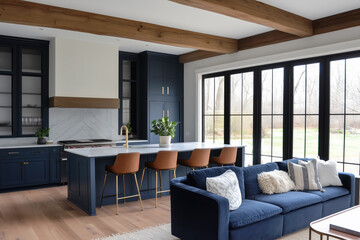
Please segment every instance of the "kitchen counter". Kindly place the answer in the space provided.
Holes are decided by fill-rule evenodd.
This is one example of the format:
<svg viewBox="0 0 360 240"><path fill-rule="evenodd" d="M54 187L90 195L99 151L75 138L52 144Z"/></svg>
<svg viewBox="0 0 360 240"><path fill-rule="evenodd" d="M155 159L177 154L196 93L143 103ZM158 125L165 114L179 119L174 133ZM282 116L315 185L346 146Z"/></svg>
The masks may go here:
<svg viewBox="0 0 360 240"><path fill-rule="evenodd" d="M71 153L90 158L95 157L95 158L102 157L108 157L115 156L121 153L131 153L138 152L141 154L155 154L160 151L167 151L176 150L180 152L186 152L194 150L196 148L203 148L220 149L226 146L243 147L236 145L218 144L214 144L199 142L188 142L186 143L175 143L171 144L169 148L160 148L158 144L130 145L128 149L122 146L108 147L91 148L71 149L67 149L64 151Z"/></svg>
<svg viewBox="0 0 360 240"><path fill-rule="evenodd" d="M100 207L100 202L105 170L105 166L113 164L117 155L123 153L140 152L140 164L137 176L139 183L141 179L141 173L145 166L145 162L153 161L159 151L178 150L178 159L188 159L194 149L201 148L211 148L211 156L218 156L223 147L234 146L225 144L214 144L198 142L187 142L185 143L172 143L169 148L160 148L158 144L129 145L128 149L122 146L91 148L66 149L68 160L68 200L76 205L90 215L96 215L96 207ZM150 170L146 172L141 190L142 199L155 198L155 171ZM103 199L103 205L115 204L115 177L112 173L108 175L104 196L110 196ZM132 195L136 194L133 176L125 175L125 183L126 195ZM235 165L240 167L244 165L245 146L236 146L238 149ZM172 177L169 171L163 169L162 180L162 189L170 189L170 181ZM192 169L180 165L176 170L176 177L185 176ZM122 178L120 177L118 186L122 186ZM122 187L120 187L120 194L122 194ZM136 200L136 198L127 200L127 201Z"/></svg>
<svg viewBox="0 0 360 240"><path fill-rule="evenodd" d="M29 143L23 144L25 143L3 143L1 144L0 145L0 149L6 149L23 148L29 148L46 147L59 147L63 145L57 144L42 144L32 143L34 144Z"/></svg>
<svg viewBox="0 0 360 240"><path fill-rule="evenodd" d="M146 144L148 141L149 140L135 139L129 139L129 144L140 143ZM114 140L114 141L117 145L119 144L123 144L127 141L123 140Z"/></svg>

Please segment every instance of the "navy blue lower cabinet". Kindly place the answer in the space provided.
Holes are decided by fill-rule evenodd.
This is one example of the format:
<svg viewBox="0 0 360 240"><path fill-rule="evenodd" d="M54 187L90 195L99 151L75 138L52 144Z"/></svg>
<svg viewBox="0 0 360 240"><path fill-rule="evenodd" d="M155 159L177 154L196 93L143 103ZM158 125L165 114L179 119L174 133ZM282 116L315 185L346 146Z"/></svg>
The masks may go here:
<svg viewBox="0 0 360 240"><path fill-rule="evenodd" d="M48 151L50 151L49 156L49 182L52 183L60 183L60 164L61 160L60 153L60 148L58 147L54 148L52 148Z"/></svg>
<svg viewBox="0 0 360 240"><path fill-rule="evenodd" d="M49 178L48 175L48 158L43 158L41 159L25 159L23 165L23 184L26 185L30 185L43 184L48 183Z"/></svg>
<svg viewBox="0 0 360 240"><path fill-rule="evenodd" d="M5 160L1 160L0 163L0 188L3 188L17 186L22 184L22 174L23 160L7 159Z"/></svg>
<svg viewBox="0 0 360 240"><path fill-rule="evenodd" d="M0 150L0 189L5 189L28 186L43 185L51 183L60 183L60 147L42 147L40 148L32 148L8 149Z"/></svg>

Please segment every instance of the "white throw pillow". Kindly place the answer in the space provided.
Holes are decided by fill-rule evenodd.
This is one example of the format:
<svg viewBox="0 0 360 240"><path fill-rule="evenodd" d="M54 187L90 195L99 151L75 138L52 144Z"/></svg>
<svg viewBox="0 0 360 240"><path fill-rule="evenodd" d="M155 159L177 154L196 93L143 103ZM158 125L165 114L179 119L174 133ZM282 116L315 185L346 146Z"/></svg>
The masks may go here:
<svg viewBox="0 0 360 240"><path fill-rule="evenodd" d="M289 161L288 160L287 166L288 164L288 173L291 179L295 182L295 186L296 190L317 190L324 191L321 184L318 176L317 161L318 160L314 159L313 160L306 162L300 160L301 164L296 164Z"/></svg>
<svg viewBox="0 0 360 240"><path fill-rule="evenodd" d="M295 185L293 181L290 178L288 174L284 171L279 170L276 170L268 172L263 172L259 174L258 175L258 180L259 186L262 192L266 194L283 193L288 192L295 189Z"/></svg>
<svg viewBox="0 0 360 240"><path fill-rule="evenodd" d="M231 170L227 170L227 171L220 175L216 177L207 177L206 180L206 187L207 191L211 192L218 195L222 196L228 199L229 203L229 209L231 210L235 210L241 205L242 201L241 191L240 191L238 179L235 173Z"/></svg>
<svg viewBox="0 0 360 240"><path fill-rule="evenodd" d="M318 156L317 160L318 170L318 174L320 182L322 186L322 187L333 186L341 186L343 185L338 175L337 166L337 162L334 160L327 160L329 161L320 160ZM299 160L299 164L304 163L304 161Z"/></svg>

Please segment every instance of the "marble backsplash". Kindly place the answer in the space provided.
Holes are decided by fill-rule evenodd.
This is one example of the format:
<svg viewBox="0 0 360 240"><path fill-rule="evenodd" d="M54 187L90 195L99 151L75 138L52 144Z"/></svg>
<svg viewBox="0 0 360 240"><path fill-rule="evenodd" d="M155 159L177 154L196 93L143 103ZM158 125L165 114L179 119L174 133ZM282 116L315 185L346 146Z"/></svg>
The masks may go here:
<svg viewBox="0 0 360 240"><path fill-rule="evenodd" d="M60 140L77 139L102 138L111 139L115 140L120 139L118 132L118 109L81 109L59 108L49 108L49 122L50 132L49 139L56 141Z"/></svg>
<svg viewBox="0 0 360 240"><path fill-rule="evenodd" d="M50 130L49 139L54 141L54 143L60 140L80 139L99 138L118 140L122 139L122 137L118 135L118 109L83 109L61 108L49 108L49 124ZM3 144L9 145L14 144L36 144L37 138L35 137L27 138L0 138L0 145Z"/></svg>

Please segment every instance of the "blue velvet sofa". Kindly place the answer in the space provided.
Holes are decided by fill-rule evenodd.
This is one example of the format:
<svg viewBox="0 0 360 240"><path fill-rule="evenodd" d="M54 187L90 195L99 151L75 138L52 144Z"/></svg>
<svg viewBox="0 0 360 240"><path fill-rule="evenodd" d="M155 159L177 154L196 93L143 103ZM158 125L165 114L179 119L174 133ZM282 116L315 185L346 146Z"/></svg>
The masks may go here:
<svg viewBox="0 0 360 240"><path fill-rule="evenodd" d="M355 179L353 174L345 173L338 173L344 187L325 187L326 192L314 191L292 191L280 194L266 195L261 192L257 180L257 174L266 171L272 171L276 169L287 171L287 161L298 162L297 158L283 162L271 163L242 168L233 166L209 168L190 172L186 177L175 178L171 182L171 222L172 234L184 240L191 239L217 239L221 240L232 239L246 240L274 239L309 226L312 221L353 206L355 201ZM206 177L212 177L220 175L229 169L233 170L238 177L242 198L242 205L234 211L229 211L228 199L206 191Z"/></svg>

